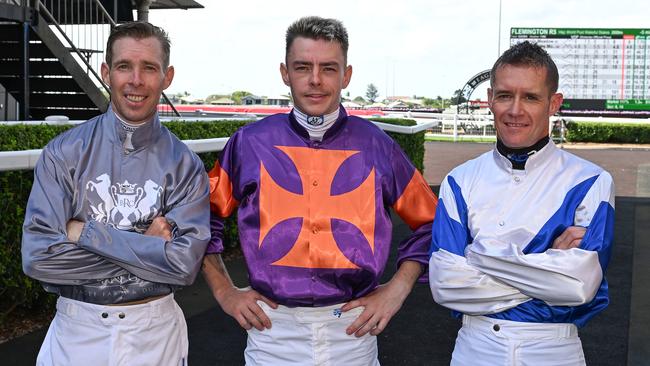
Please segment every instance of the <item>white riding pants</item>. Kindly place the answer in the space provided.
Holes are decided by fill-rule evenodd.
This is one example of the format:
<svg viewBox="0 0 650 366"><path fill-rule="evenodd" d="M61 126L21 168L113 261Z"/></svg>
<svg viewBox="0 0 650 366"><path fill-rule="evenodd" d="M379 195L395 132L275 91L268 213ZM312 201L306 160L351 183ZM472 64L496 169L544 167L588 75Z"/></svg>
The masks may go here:
<svg viewBox="0 0 650 366"><path fill-rule="evenodd" d="M120 366L125 365L160 366L187 366L188 345L187 328L182 311L171 294L144 304L120 306L97 305L59 297L57 301L57 312L51 323L37 358L36 366L90 366Z"/></svg>
<svg viewBox="0 0 650 366"><path fill-rule="evenodd" d="M451 366L458 366L470 365L475 366L485 365L522 366L585 366L585 359L577 328L574 324L557 323L527 323L501 320L480 316L471 316L463 315L463 327L459 331L452 357Z"/></svg>
<svg viewBox="0 0 650 366"><path fill-rule="evenodd" d="M272 328L259 331L254 328L248 331L248 338L245 353L245 361L247 366L269 366L273 365L292 366L338 366L342 365L351 366L378 366L377 337L367 334L359 338L353 335L347 335L345 330L362 312L364 308L356 308L345 313L339 312L342 304L324 307L301 307L291 308L279 305L278 309L273 309L261 301L258 303L269 317L272 323Z"/></svg>

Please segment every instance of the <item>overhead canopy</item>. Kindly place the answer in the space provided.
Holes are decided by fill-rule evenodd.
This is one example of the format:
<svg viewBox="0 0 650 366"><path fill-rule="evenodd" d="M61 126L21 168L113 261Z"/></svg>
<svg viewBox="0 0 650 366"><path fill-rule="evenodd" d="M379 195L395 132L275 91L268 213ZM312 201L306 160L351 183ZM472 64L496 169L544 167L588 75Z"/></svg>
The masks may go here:
<svg viewBox="0 0 650 366"><path fill-rule="evenodd" d="M171 9L181 9L185 10L190 9L204 8L204 6L193 0L132 0L128 1L118 0L100 0L101 4L111 16L118 23L133 21L133 11L138 9L140 4L147 6L148 10ZM70 19L73 17L68 17L65 19ZM51 12L55 14L56 10ZM86 4L82 2L81 4Z"/></svg>
<svg viewBox="0 0 650 366"><path fill-rule="evenodd" d="M182 9L186 10L189 9L204 8L204 6L193 0L152 0L150 5L150 9Z"/></svg>

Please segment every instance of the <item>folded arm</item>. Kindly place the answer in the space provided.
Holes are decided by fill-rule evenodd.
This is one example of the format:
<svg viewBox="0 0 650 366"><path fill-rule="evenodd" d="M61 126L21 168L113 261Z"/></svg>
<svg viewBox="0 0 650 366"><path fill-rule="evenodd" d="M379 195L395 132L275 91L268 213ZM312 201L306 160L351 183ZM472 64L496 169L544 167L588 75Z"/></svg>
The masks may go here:
<svg viewBox="0 0 650 366"><path fill-rule="evenodd" d="M613 235L614 212L613 203L613 185L610 175L604 172L596 178L575 208L557 211L566 213L571 224L585 226L586 230L578 246L557 244L557 239L549 249L541 233L529 243L525 255L515 239L511 241L508 235L503 235L496 239L492 238L477 240L466 249L467 262L482 272L490 275L505 283L517 288L524 294L544 301L553 306L575 306L585 304L592 300L601 284L604 272L609 260ZM566 228L559 237L571 242L570 236L566 233L572 228Z"/></svg>
<svg viewBox="0 0 650 366"><path fill-rule="evenodd" d="M531 299L516 288L499 281L468 264L465 258L449 252L443 249L432 254L430 261L430 285L434 300L445 307L471 315L480 315L496 313L512 308Z"/></svg>
<svg viewBox="0 0 650 366"><path fill-rule="evenodd" d="M163 214L171 229L171 240L166 240L163 235L145 235L133 232L119 230L111 226L92 220L86 222L78 243L80 247L109 259L139 277L149 281L180 285L188 285L193 282L200 268L201 261L210 238L209 220L208 181L202 165L196 164L192 170L179 177L179 182L168 195Z"/></svg>
<svg viewBox="0 0 650 366"><path fill-rule="evenodd" d="M493 276L503 282L516 288L528 296L542 300L551 305L575 306L583 304L591 300L595 294L602 280L602 272L598 262L598 256L596 252L576 248L564 250L556 249L550 249L543 253L523 254L517 245L491 241L487 246L482 243L476 243L469 246L467 252L467 262L482 272Z"/></svg>
<svg viewBox="0 0 650 366"><path fill-rule="evenodd" d="M73 182L65 163L56 158L49 148L45 148L34 170L34 181L26 209L22 241L22 261L25 274L40 281L63 285L80 285L129 273L125 269L102 256L81 248L67 237L66 224L72 216L72 192Z"/></svg>
<svg viewBox="0 0 650 366"><path fill-rule="evenodd" d="M434 300L441 305L457 311L472 315L491 314L512 308L531 299L516 288L498 280L469 264L464 256L466 246L472 240L469 233L467 214L467 208L460 188L452 177L448 176L443 182L440 191L440 195L432 232L431 254L429 262L429 281Z"/></svg>

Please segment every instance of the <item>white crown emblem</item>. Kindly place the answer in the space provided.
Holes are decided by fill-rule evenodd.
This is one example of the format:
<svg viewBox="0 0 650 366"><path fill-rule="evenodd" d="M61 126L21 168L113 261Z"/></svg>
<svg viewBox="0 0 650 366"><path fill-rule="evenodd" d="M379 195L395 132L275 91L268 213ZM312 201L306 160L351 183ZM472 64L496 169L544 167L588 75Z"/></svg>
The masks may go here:
<svg viewBox="0 0 650 366"><path fill-rule="evenodd" d="M308 124L312 125L313 126L318 126L323 124L324 122L324 117L322 116L308 116L307 119Z"/></svg>
<svg viewBox="0 0 650 366"><path fill-rule="evenodd" d="M129 180L125 180L125 182L120 184L121 183L116 183L119 188L119 193L124 194L134 194L136 189L137 184L132 184L127 181Z"/></svg>

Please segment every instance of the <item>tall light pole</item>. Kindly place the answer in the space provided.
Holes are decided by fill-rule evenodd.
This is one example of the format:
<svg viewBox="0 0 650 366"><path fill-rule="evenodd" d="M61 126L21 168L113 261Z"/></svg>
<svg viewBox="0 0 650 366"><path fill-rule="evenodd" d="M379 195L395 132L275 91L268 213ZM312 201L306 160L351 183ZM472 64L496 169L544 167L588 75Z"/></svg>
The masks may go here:
<svg viewBox="0 0 650 366"><path fill-rule="evenodd" d="M502 5L502 0L499 0L499 8L498 27L498 50L497 59L501 54L500 50L501 44L501 25Z"/></svg>

